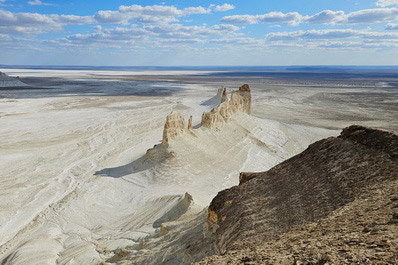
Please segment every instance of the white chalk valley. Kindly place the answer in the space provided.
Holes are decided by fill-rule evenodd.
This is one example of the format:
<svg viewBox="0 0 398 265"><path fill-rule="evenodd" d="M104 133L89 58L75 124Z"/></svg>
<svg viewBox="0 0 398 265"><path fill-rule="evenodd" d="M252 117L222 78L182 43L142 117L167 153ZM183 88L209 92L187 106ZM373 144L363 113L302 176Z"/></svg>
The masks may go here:
<svg viewBox="0 0 398 265"><path fill-rule="evenodd" d="M252 110L255 116L238 111L222 126L211 128L200 126L202 113L210 111L218 105L222 97L218 90L220 83L180 82L171 76L162 80L131 80L106 73L94 74L76 71L39 72L12 70L39 88L30 90L2 90L0 100L0 263L17 265L30 264L129 264L134 261L138 264L188 264L204 254L199 251L190 252L185 248L187 232L193 238L204 231L192 228L200 226L207 213L206 208L217 193L238 183L239 171L264 171L307 148L312 143L323 138L340 134L337 128L318 127L306 124L275 120L266 107L268 100L273 107L282 103L271 100L266 91L260 93L256 84L250 84L253 99ZM166 115L178 110L187 125L188 117L193 116L193 132L178 135L165 145L161 145ZM228 96L244 82L226 83ZM319 91L307 90L305 98L309 98Z"/></svg>

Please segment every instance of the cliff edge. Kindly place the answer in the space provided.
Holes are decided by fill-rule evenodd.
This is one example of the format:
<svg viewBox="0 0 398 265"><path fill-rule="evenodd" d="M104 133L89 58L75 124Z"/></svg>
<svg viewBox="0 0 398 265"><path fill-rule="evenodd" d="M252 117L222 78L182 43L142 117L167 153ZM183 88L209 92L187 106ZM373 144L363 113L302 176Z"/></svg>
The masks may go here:
<svg viewBox="0 0 398 265"><path fill-rule="evenodd" d="M398 136L392 133L358 126L350 126L342 131L340 136L327 138L311 145L303 152L265 172L257 173L241 173L239 186L222 191L213 199L208 210L208 222L214 229L215 247L222 256L209 257L197 264L365 264L398 264L398 188Z"/></svg>

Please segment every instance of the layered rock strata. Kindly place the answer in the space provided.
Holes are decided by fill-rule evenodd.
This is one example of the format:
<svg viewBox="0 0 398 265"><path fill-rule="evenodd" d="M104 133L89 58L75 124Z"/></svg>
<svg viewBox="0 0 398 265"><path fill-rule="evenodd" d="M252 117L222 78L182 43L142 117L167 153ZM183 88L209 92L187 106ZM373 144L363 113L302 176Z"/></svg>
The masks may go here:
<svg viewBox="0 0 398 265"><path fill-rule="evenodd" d="M225 87L224 89L218 106L210 111L202 114L200 127L201 126L208 128L216 128L221 126L230 120L233 115L238 112L243 112L249 114L251 113L251 93L250 88L246 83L236 91L233 91L229 100ZM168 144L170 140L174 139L177 136L186 133L192 129L192 115L188 121L188 127L186 130L184 118L177 112L174 111L167 116L163 134L163 144Z"/></svg>
<svg viewBox="0 0 398 265"><path fill-rule="evenodd" d="M167 116L165 126L164 124L163 139L162 143L167 145L169 141L179 135L183 134L185 130L185 122L183 117L177 112L173 111L172 113Z"/></svg>

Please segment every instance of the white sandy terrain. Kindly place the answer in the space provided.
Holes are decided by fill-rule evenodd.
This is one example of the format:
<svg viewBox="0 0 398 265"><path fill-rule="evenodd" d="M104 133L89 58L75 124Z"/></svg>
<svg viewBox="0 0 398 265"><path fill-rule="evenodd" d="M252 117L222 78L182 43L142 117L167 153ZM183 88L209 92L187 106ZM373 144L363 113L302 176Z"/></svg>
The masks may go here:
<svg viewBox="0 0 398 265"><path fill-rule="evenodd" d="M123 256L119 249L128 249L128 258L147 263L158 264L170 259L171 264L190 260L183 255L171 258L172 253L165 250L164 246L173 241L170 237L154 237L161 232L161 225L167 223L170 228L175 220L199 220L211 200L219 191L237 184L240 171L263 171L302 151L312 142L338 133L337 131L277 122L266 117L254 117L241 113L234 116L231 122L216 131L203 128L195 129L195 135L188 134L179 136L171 142L168 149L160 148L155 156L145 155L147 150L161 141L164 122L167 114L176 109L187 118L194 115L194 126L198 124L202 112L210 110L216 102L207 100L213 97L217 91L198 85L181 85L181 90L167 96L70 95L66 94L43 97L0 98L0 250L0 263L17 265L52 264L98 264L102 262L114 263ZM71 74L67 70L62 77Z"/></svg>

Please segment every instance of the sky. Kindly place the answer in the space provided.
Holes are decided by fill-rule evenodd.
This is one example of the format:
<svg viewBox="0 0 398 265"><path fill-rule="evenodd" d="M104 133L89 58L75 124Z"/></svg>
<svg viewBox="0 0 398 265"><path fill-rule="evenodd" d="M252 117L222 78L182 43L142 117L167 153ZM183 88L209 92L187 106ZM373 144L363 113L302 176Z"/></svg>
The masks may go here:
<svg viewBox="0 0 398 265"><path fill-rule="evenodd" d="M161 1L103 0L0 0L0 64L19 65L81 65L104 66L174 66L293 65L398 65L398 0L222 0Z"/></svg>

